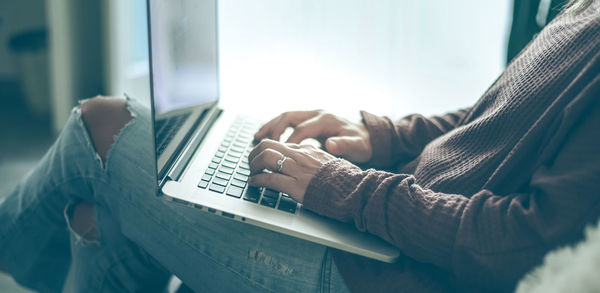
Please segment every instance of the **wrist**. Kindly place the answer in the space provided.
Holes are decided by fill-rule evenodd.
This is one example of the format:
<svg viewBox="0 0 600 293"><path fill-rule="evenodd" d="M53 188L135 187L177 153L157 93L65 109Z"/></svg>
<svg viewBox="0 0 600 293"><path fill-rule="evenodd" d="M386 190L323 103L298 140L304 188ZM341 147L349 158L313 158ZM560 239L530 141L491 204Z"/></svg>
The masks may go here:
<svg viewBox="0 0 600 293"><path fill-rule="evenodd" d="M364 175L363 170L344 159L335 159L324 164L309 183L303 201L303 206L308 209L322 215L342 221L348 222L352 220L348 206L350 206L349 201L352 199L347 196L352 193L361 180Z"/></svg>

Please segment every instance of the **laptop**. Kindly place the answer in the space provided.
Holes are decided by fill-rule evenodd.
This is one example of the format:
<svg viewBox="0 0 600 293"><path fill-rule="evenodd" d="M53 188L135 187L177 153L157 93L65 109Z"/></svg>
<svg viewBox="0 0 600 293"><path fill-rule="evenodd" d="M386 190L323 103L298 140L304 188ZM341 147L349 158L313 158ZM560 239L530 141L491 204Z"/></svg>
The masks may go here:
<svg viewBox="0 0 600 293"><path fill-rule="evenodd" d="M274 190L249 186L247 182L250 174L247 157L252 147L253 136L260 125L256 119L219 108L219 85L217 0L147 0L150 53L150 76L153 122L153 132L155 136L156 170L159 196L171 201L228 218L366 257L386 262L395 262L399 256L399 250L375 236L358 231L351 225L320 216L304 208L287 195Z"/></svg>

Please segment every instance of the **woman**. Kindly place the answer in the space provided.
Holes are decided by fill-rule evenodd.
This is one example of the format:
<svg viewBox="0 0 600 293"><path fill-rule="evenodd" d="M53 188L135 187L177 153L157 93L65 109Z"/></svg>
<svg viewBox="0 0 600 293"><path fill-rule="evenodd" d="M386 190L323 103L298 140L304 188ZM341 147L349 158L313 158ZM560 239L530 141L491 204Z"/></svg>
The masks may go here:
<svg viewBox="0 0 600 293"><path fill-rule="evenodd" d="M138 158L152 155L152 150L135 143L148 135L140 124L150 123L134 101L95 98L77 107L59 138L40 164L0 206L0 265L20 282L42 291L152 290L161 287L171 271L197 291L450 291L461 290L512 291L520 278L542 260L548 250L581 239L584 226L600 217L600 154L598 150L600 123L600 1L575 1L572 7L553 21L513 61L473 107L433 118L411 115L395 122L363 112L362 123L356 124L319 111L285 113L264 125L254 137L261 141L249 156L252 176L249 184L279 189L319 214L352 224L397 246L405 256L397 264L384 264L186 208L158 200L147 182L153 166ZM296 144L308 137L323 139L327 151ZM75 238L69 253L62 209ZM280 135L289 125L295 128L287 143L278 142ZM282 167L276 162L287 157ZM262 174L263 168L276 171Z"/></svg>

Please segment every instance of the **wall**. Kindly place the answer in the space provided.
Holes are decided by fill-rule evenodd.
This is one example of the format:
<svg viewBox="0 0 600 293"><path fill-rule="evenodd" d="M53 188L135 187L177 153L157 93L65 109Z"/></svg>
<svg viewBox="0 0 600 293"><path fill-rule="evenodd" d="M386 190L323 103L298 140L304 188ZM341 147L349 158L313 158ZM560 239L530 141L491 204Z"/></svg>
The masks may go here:
<svg viewBox="0 0 600 293"><path fill-rule="evenodd" d="M45 5L45 0L21 0L17 1L0 1L0 79L17 79L19 71L15 58L15 54L9 50L8 43L11 36L30 29L42 27L46 25Z"/></svg>

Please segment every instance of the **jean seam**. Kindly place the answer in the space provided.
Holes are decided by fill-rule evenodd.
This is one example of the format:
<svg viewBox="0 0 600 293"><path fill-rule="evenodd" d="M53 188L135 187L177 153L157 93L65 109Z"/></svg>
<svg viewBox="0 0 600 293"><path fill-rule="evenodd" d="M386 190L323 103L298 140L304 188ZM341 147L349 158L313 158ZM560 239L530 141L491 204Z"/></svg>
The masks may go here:
<svg viewBox="0 0 600 293"><path fill-rule="evenodd" d="M321 281L320 288L321 292L327 293L331 292L331 252L329 248L327 248L323 259L322 268Z"/></svg>

